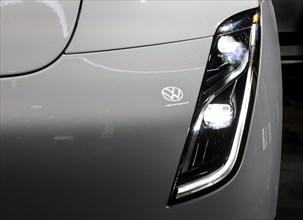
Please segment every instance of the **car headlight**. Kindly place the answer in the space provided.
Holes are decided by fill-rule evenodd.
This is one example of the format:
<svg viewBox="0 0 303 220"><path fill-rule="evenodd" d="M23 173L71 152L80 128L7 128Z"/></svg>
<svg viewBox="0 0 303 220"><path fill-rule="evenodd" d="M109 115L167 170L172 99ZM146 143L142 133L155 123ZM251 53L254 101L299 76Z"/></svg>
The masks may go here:
<svg viewBox="0 0 303 220"><path fill-rule="evenodd" d="M168 203L168 206L191 199L195 198L213 190L222 185L232 178L236 172L241 161L240 158L243 153L250 120L256 86L256 82L258 71L260 36L260 14L258 9L253 9L238 14L224 21L218 28L214 36L207 65L191 125L178 168L176 176Z"/></svg>

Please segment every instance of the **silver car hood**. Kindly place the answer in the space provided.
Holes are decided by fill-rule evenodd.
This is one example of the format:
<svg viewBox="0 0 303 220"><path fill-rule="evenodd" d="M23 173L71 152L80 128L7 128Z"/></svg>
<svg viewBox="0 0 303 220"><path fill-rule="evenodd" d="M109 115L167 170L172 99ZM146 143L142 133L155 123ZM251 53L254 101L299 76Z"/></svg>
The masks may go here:
<svg viewBox="0 0 303 220"><path fill-rule="evenodd" d="M121 1L94 1L84 0L78 25L75 35L66 53L76 53L92 51L99 51L149 45L199 38L213 35L218 25L232 14L258 6L258 0L248 0L240 1L236 0L214 1L201 0L195 1L157 1L153 0Z"/></svg>
<svg viewBox="0 0 303 220"><path fill-rule="evenodd" d="M76 53L108 50L158 44L199 38L213 35L218 25L225 19L234 13L258 6L258 0L236 1L207 1L203 0L197 1L138 1L120 1L60 0L49 1L45 0L32 1L22 0L10 1L1 1L1 48L1 65L0 76L18 75L39 70L53 63L64 53Z"/></svg>

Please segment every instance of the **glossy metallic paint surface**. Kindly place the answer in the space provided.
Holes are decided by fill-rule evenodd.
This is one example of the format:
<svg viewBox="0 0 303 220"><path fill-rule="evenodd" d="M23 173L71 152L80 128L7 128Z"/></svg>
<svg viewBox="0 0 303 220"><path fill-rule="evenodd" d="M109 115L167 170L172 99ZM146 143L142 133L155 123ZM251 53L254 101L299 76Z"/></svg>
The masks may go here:
<svg viewBox="0 0 303 220"><path fill-rule="evenodd" d="M77 18L79 8L80 0L1 0L0 5L1 23L0 40L1 46L0 50L1 54L0 76L13 75L36 70L45 66L50 63L62 53L70 38Z"/></svg>
<svg viewBox="0 0 303 220"><path fill-rule="evenodd" d="M262 35L260 69L255 104L244 156L238 172L232 180L221 188L203 197L166 209L167 202L188 131L210 49L212 38L208 37L197 40L132 49L73 55L64 55L53 65L39 72L26 76L0 79L0 87L1 197L1 219L175 219L274 219L278 188L280 161L282 118L282 98L280 58L276 28L271 2L265 1L261 4L262 22ZM173 105L161 96L162 89L169 86L174 86L183 90L183 97L179 105Z"/></svg>
<svg viewBox="0 0 303 220"><path fill-rule="evenodd" d="M66 53L75 53L91 51L96 51L112 49L156 44L198 38L208 36L212 36L220 23L232 14L258 6L258 0L253 0L239 1L235 0L219 1L200 0L192 1L116 1L90 1L84 0L79 23L75 36Z"/></svg>
<svg viewBox="0 0 303 220"><path fill-rule="evenodd" d="M128 218L148 214L143 211L153 209L157 212L167 212L165 207L180 156L194 109L212 38L206 38L200 40L136 49L81 55L65 56L53 66L35 74L17 78L9 78L1 81L1 176L3 180L1 198L4 202L4 212L6 217L26 216L39 219L40 213L52 213L55 218L63 217L67 211L71 219L82 219L86 216L92 218L118 217L123 215ZM178 86L184 93L181 105L165 106L173 104L162 97L161 90L168 86ZM115 207L119 207L119 212L113 212Z"/></svg>

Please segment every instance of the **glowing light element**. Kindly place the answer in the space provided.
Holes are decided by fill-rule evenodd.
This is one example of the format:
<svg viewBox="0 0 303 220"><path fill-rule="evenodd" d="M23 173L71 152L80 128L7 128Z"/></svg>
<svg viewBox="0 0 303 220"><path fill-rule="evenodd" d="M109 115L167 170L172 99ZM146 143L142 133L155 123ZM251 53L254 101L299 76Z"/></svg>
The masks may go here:
<svg viewBox="0 0 303 220"><path fill-rule="evenodd" d="M220 129L225 128L230 126L232 122L234 113L232 106L231 106L228 104L209 104L206 109L204 113L204 124L208 127L214 129Z"/></svg>
<svg viewBox="0 0 303 220"><path fill-rule="evenodd" d="M232 23L230 23L226 25L221 28L222 33L223 32L226 32L232 30L232 29L234 26L234 24Z"/></svg>
<svg viewBox="0 0 303 220"><path fill-rule="evenodd" d="M257 13L253 16L252 21L253 25L254 24L259 22L260 18L260 14L258 13Z"/></svg>
<svg viewBox="0 0 303 220"><path fill-rule="evenodd" d="M219 38L217 46L218 46L218 50L224 55L224 57L228 63L233 64L234 64L238 63L242 61L245 55L248 51L248 50L244 45L243 43L236 41L233 37L229 36L223 36Z"/></svg>

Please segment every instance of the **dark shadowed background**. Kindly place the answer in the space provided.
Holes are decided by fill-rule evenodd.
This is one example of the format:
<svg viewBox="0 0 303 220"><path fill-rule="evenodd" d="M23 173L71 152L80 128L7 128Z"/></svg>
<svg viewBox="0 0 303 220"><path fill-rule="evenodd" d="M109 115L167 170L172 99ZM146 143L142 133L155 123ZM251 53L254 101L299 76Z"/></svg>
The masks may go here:
<svg viewBox="0 0 303 220"><path fill-rule="evenodd" d="M284 108L283 145L282 150L282 158L280 184L278 206L276 220L280 220L284 219L295 220L303 219L303 88L302 84L303 76L303 0L273 0L278 24L281 51L284 98L283 96Z"/></svg>

